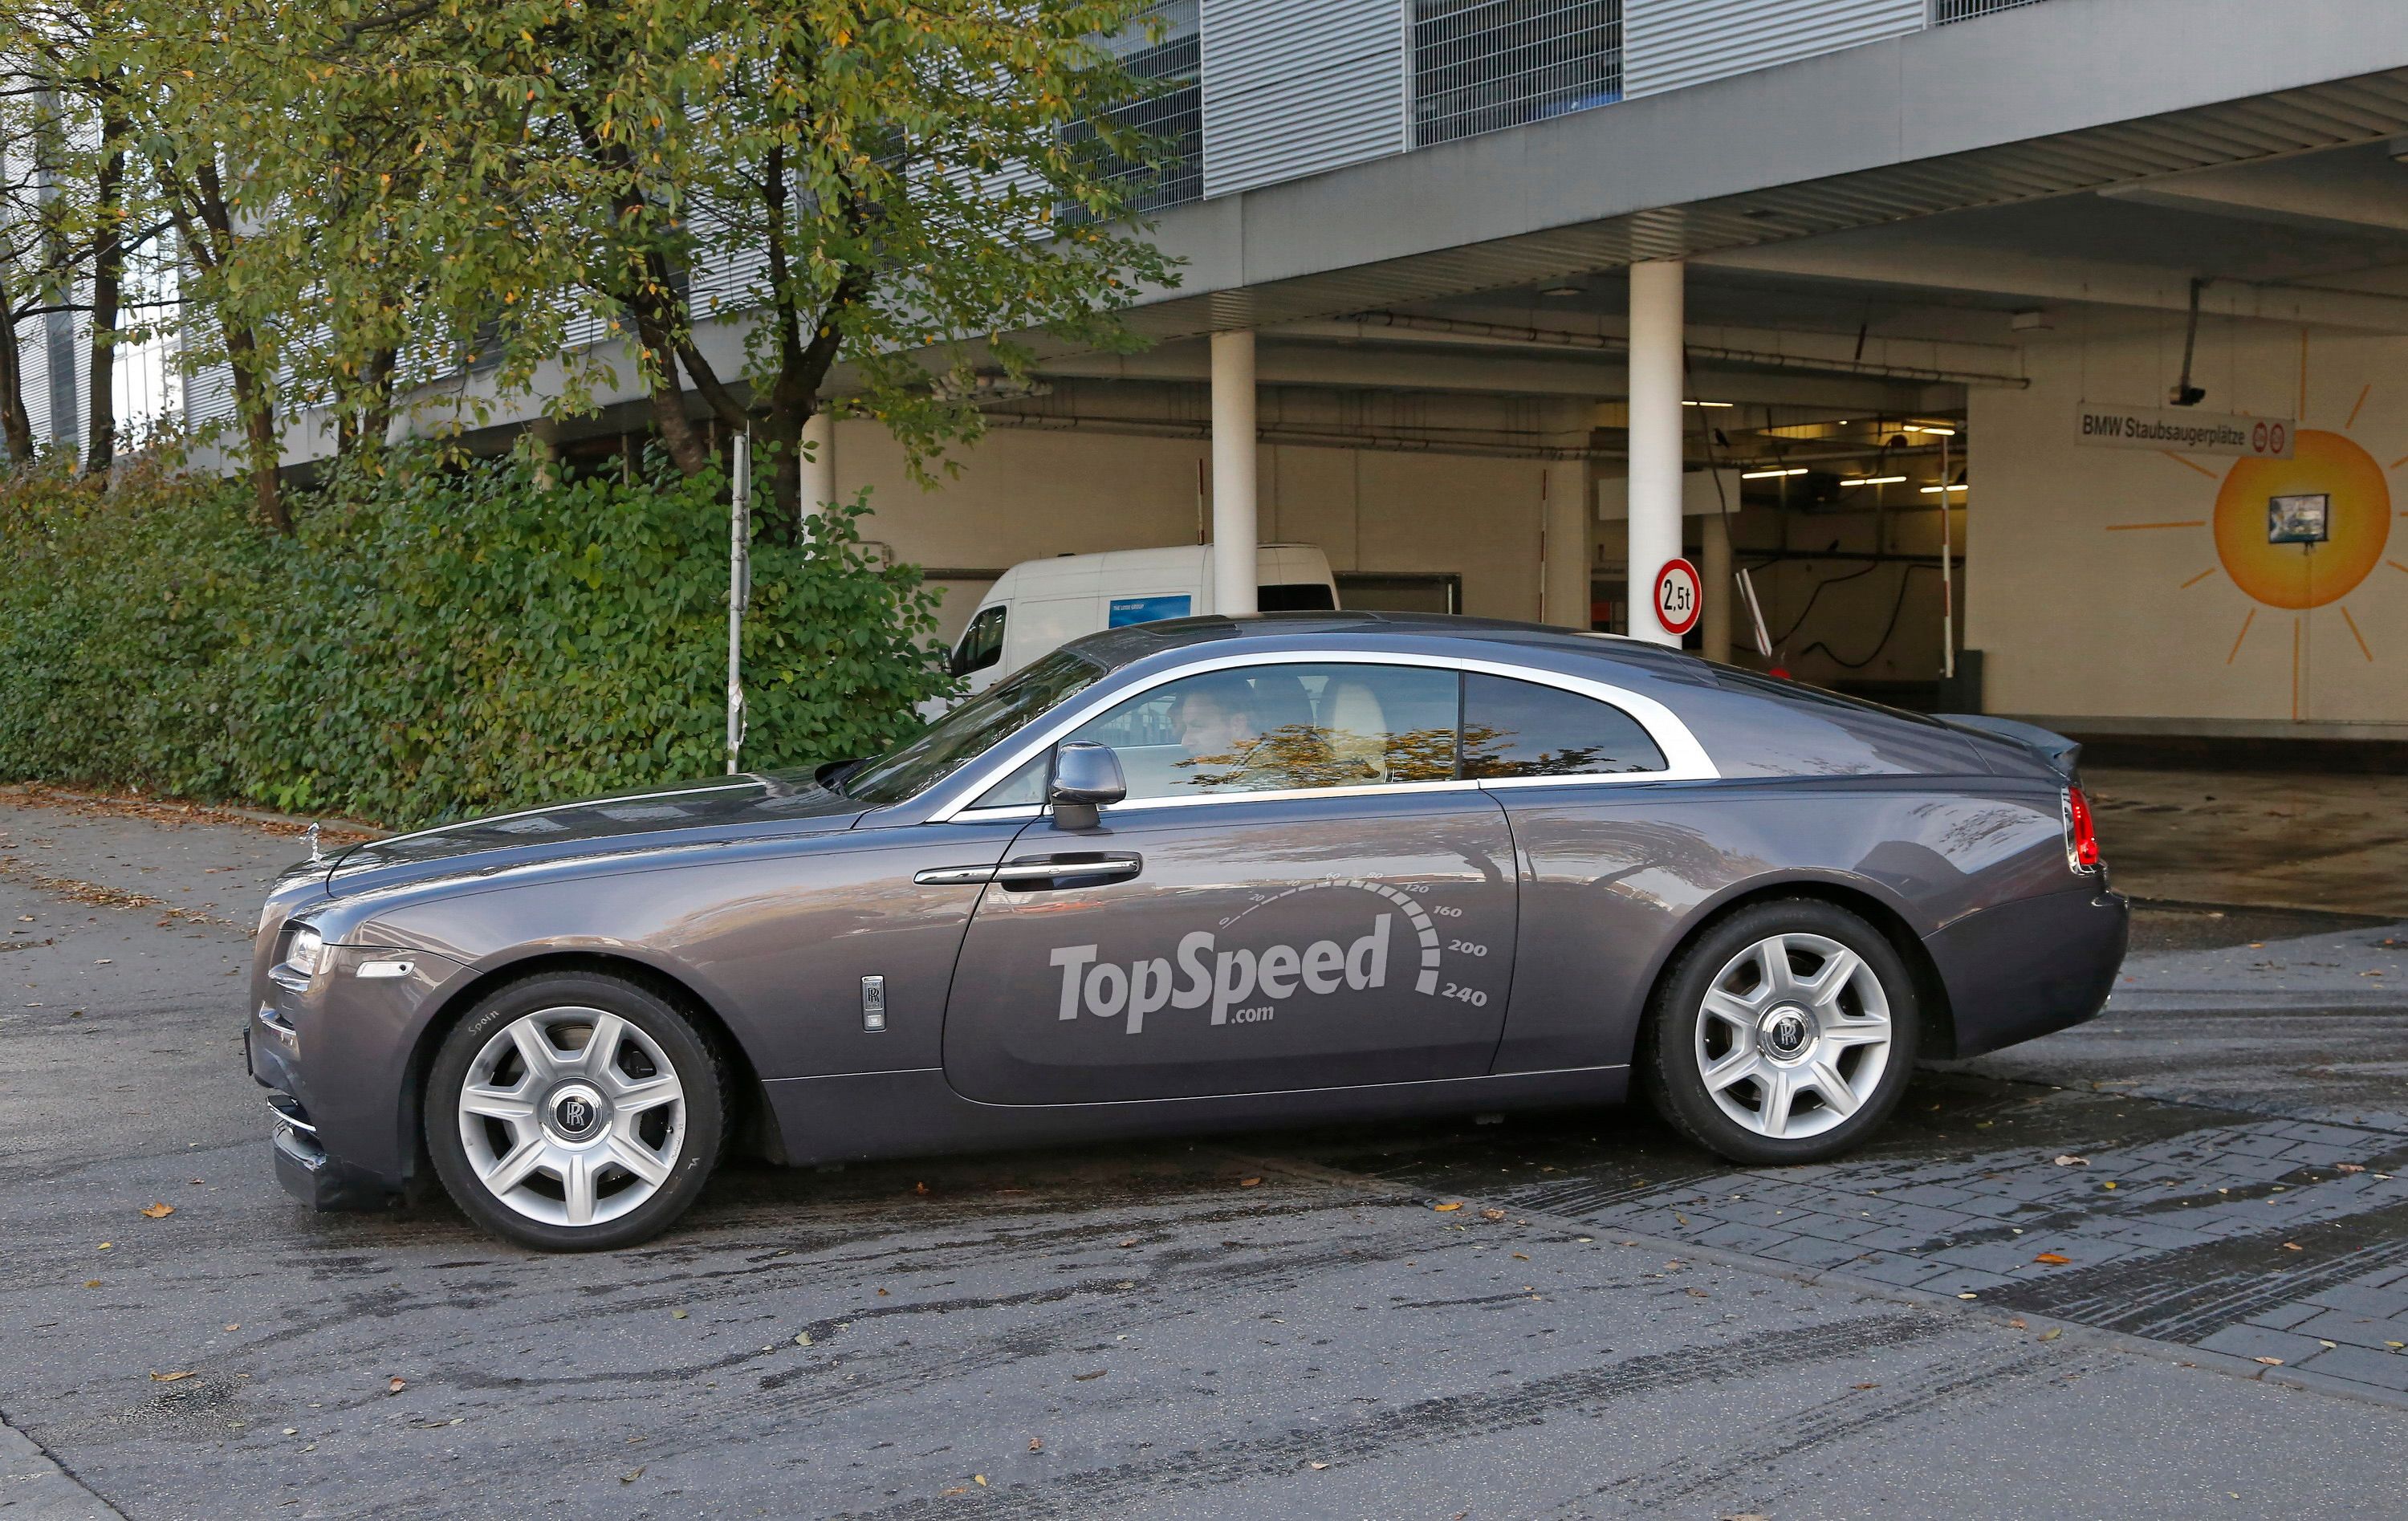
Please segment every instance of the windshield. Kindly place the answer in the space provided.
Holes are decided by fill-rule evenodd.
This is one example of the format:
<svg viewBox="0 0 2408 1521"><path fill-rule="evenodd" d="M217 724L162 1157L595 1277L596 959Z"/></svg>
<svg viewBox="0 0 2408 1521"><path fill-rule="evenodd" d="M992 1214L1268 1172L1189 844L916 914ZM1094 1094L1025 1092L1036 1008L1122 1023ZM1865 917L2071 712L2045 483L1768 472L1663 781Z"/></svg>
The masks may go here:
<svg viewBox="0 0 2408 1521"><path fill-rule="evenodd" d="M958 707L912 739L842 780L843 796L872 806L883 806L915 796L1102 676L1103 669L1084 658L1058 650L1035 662L1013 677Z"/></svg>

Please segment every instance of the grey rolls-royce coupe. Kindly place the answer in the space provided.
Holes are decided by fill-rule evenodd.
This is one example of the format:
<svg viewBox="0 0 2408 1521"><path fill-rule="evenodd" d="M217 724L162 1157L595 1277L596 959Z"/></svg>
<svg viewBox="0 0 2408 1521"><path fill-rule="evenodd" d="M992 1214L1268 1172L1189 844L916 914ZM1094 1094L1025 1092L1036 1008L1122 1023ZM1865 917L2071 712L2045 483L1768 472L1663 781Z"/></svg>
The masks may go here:
<svg viewBox="0 0 2408 1521"><path fill-rule="evenodd" d="M1862 1141L1894 1108L1917 1057L1970 1056L2085 1020L2103 1004L2127 940L2127 905L2108 885L2067 741L2000 720L1925 720L1626 639L1459 618L1318 613L1183 620L1107 630L1049 653L882 757L548 807L378 840L292 869L274 887L257 933L247 1043L251 1072L272 1091L279 1176L319 1208L375 1205L434 1178L481 1226L536 1248L610 1248L652 1236L685 1211L731 1146L793 1164L1282 1123L1619 1101L1633 1084L1688 1139L1743 1164L1818 1161Z"/></svg>

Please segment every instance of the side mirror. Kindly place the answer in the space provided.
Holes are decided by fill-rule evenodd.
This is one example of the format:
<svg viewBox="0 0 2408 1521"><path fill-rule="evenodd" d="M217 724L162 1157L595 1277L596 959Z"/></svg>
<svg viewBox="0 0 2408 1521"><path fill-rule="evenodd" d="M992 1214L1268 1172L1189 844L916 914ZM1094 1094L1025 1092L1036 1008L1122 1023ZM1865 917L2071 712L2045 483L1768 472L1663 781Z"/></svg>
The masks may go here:
<svg viewBox="0 0 2408 1521"><path fill-rule="evenodd" d="M1126 792L1125 778L1115 753L1109 746L1090 741L1068 741L1057 747L1049 796L1056 827L1079 830L1096 828L1098 823L1097 807L1123 801Z"/></svg>

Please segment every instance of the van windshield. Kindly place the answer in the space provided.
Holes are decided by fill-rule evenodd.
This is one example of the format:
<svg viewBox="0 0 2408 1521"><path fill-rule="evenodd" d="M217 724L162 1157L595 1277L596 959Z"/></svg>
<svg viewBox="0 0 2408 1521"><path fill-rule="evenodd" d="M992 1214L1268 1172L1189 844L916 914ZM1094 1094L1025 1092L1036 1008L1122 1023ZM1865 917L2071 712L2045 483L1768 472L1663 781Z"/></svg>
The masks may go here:
<svg viewBox="0 0 2408 1521"><path fill-rule="evenodd" d="M917 796L1104 675L1104 668L1068 651L1055 650L1006 681L956 708L911 739L843 779L843 796L869 806L885 806Z"/></svg>

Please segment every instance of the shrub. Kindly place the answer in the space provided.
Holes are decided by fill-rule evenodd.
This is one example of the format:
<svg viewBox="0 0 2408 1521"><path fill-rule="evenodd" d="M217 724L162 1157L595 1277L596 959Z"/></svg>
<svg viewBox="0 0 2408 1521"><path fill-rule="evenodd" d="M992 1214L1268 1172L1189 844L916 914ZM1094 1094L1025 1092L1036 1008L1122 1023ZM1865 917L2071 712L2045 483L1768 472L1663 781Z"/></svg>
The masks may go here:
<svg viewBox="0 0 2408 1521"><path fill-rule="evenodd" d="M398 452L303 497L293 538L268 538L248 519L239 485L151 470L122 479L106 496L52 473L20 479L0 494L0 775L123 786L411 824L724 770L727 510L720 477L595 478L546 486L517 458L444 466L428 453ZM859 501L824 513L807 542L781 543L756 533L744 654L751 719L743 763L759 770L878 752L915 726L913 704L949 689L931 634L935 604L914 567L880 566L863 551Z"/></svg>

